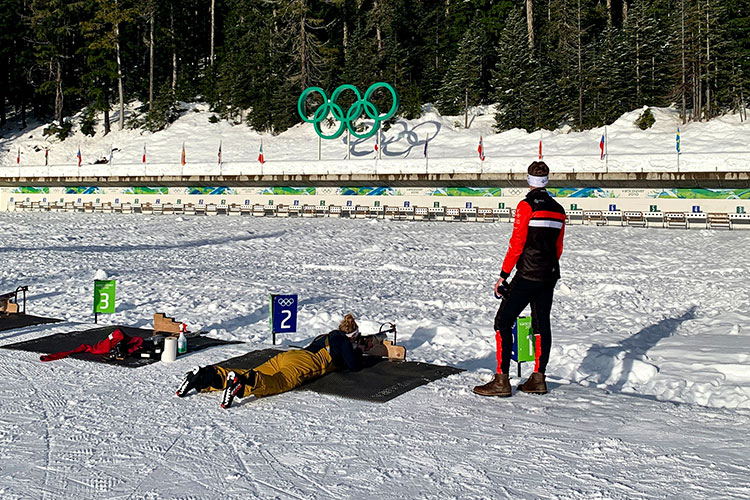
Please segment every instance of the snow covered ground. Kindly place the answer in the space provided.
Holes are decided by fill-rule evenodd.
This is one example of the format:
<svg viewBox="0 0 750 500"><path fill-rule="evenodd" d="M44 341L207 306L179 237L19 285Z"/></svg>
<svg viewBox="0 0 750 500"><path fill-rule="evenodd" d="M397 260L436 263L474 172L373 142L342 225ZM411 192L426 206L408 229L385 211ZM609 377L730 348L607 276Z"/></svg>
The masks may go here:
<svg viewBox="0 0 750 500"><path fill-rule="evenodd" d="M516 394L508 400L475 396L470 388L489 379L496 363L492 323L497 304L491 291L511 230L511 224L459 224L370 220L200 217L0 212L0 293L29 284L29 313L65 318L67 323L0 332L0 345L90 326L94 276L117 279L117 314L100 317L100 322L148 327L154 312L163 312L213 336L247 342L198 352L172 363L129 369L70 359L42 364L34 353L0 349L0 496L4 499L426 498L433 499L553 498L557 499L748 498L750 494L750 293L750 261L745 238L733 232L570 226L553 313L553 349L548 374L551 392L544 396ZM183 373L196 364L208 364L268 345L268 293L300 294L299 333L281 338L284 344L299 344L336 326L344 313L354 312L364 332L375 330L381 321L395 321L409 359L461 367L468 371L421 387L382 405L296 391L260 400L247 399L226 412L219 407L219 395L173 396Z"/></svg>
<svg viewBox="0 0 750 500"><path fill-rule="evenodd" d="M321 158L318 162L318 139L311 124L300 124L279 135L260 134L243 124L233 125L227 121L209 122L213 115L205 104L183 104L184 114L165 130L153 134L139 130L117 130L117 112L113 117L112 132L105 137L100 119L95 137L83 135L76 126L74 134L63 142L42 133L47 124L36 124L20 132L15 122L0 130L0 167L0 177L33 176L179 175L260 174L391 173L524 172L530 161L538 158L540 140L544 157L554 172L654 171L659 172L694 171L746 171L750 169L750 151L747 146L750 122L740 120L739 114L728 114L710 121L681 124L678 110L671 108L652 108L656 121L652 128L642 131L634 123L644 110L629 111L607 127L606 160L600 158L600 143L605 127L579 132L567 128L529 133L518 128L500 133L494 131L494 106L475 107L469 115L469 128L464 128L464 116L441 116L432 105L425 105L423 116L414 120L399 119L389 130L382 133L382 157L376 161L375 137L365 140L353 139L348 153L346 133L336 140L322 140ZM477 151L481 135L487 159L480 162ZM676 150L676 134L680 127L681 153L679 160ZM262 140L265 162L262 166L257 160ZM180 163L183 144L186 152L186 166ZM77 154L80 149L84 165L79 170ZM429 137L428 160L424 157L425 142ZM45 148L49 149L49 167L45 167ZM112 151L112 165L93 164L97 161L108 162ZM222 148L222 165L217 164L220 143ZM147 155L147 165L142 164L144 147Z"/></svg>

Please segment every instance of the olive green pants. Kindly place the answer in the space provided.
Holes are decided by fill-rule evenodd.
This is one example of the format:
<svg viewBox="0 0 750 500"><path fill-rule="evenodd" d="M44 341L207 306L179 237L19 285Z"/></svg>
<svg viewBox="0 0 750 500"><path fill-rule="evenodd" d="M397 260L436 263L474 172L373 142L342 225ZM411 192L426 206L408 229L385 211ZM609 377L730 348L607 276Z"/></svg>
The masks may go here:
<svg viewBox="0 0 750 500"><path fill-rule="evenodd" d="M325 348L315 353L302 349L282 352L259 366L253 369L256 373L255 383L252 387L248 385L244 387L241 397L247 397L251 395L258 397L273 395L288 391L297 387L308 381L318 378L334 370L330 355ZM217 372L224 382L222 387L212 387L207 390L223 390L226 385L226 375L231 371L241 375L248 373L250 369L230 369L216 365Z"/></svg>

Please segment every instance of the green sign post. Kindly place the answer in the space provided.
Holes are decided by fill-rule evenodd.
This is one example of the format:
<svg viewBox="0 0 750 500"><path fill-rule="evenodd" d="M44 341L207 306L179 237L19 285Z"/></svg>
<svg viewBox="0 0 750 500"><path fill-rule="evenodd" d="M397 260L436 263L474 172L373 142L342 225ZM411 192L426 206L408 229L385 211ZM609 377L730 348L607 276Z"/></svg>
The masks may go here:
<svg viewBox="0 0 750 500"><path fill-rule="evenodd" d="M98 323L98 313L115 313L115 280L95 280L94 293L94 307L95 323Z"/></svg>
<svg viewBox="0 0 750 500"><path fill-rule="evenodd" d="M535 361L535 336L532 327L532 318L523 316L518 318L513 328L513 349L511 355L511 359L517 362L518 370L518 376L521 377L521 363L529 361Z"/></svg>

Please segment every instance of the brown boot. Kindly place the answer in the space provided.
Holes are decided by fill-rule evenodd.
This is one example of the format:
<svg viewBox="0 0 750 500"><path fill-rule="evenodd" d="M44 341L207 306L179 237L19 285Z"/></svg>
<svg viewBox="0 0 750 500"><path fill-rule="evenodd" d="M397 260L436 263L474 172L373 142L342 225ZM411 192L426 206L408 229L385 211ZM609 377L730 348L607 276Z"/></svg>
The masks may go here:
<svg viewBox="0 0 750 500"><path fill-rule="evenodd" d="M474 387L473 392L480 395L487 396L509 397L512 395L511 388L509 381L509 376L506 374L501 374L497 373L489 383Z"/></svg>
<svg viewBox="0 0 750 500"><path fill-rule="evenodd" d="M545 375L542 373L534 372L525 383L519 385L518 389L523 392L537 394L545 394L548 392L545 380Z"/></svg>

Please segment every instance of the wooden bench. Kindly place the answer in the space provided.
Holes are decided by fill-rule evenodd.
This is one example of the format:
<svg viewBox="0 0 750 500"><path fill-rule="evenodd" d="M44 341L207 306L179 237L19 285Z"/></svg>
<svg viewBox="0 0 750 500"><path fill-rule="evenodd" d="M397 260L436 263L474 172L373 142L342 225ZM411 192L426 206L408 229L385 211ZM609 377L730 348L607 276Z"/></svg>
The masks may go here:
<svg viewBox="0 0 750 500"><path fill-rule="evenodd" d="M666 212L664 215L664 220L667 228L681 228L688 229L688 224L687 219L684 212Z"/></svg>
<svg viewBox="0 0 750 500"><path fill-rule="evenodd" d="M630 226L639 227L647 227L647 222L642 211L624 211L623 214L624 220L626 225Z"/></svg>
<svg viewBox="0 0 750 500"><path fill-rule="evenodd" d="M602 211L596 210L585 210L583 213L583 219L586 224L594 224L598 226L602 226L607 224L607 222Z"/></svg>
<svg viewBox="0 0 750 500"><path fill-rule="evenodd" d="M495 218L494 216L493 209L484 207L477 207L476 219L477 221L486 222L494 222Z"/></svg>
<svg viewBox="0 0 750 500"><path fill-rule="evenodd" d="M710 229L718 228L725 229L731 229L731 222L728 213L707 213L707 227Z"/></svg>
<svg viewBox="0 0 750 500"><path fill-rule="evenodd" d="M369 214L370 208L369 206L361 205L357 205L355 208L354 217L357 218L367 218Z"/></svg>

